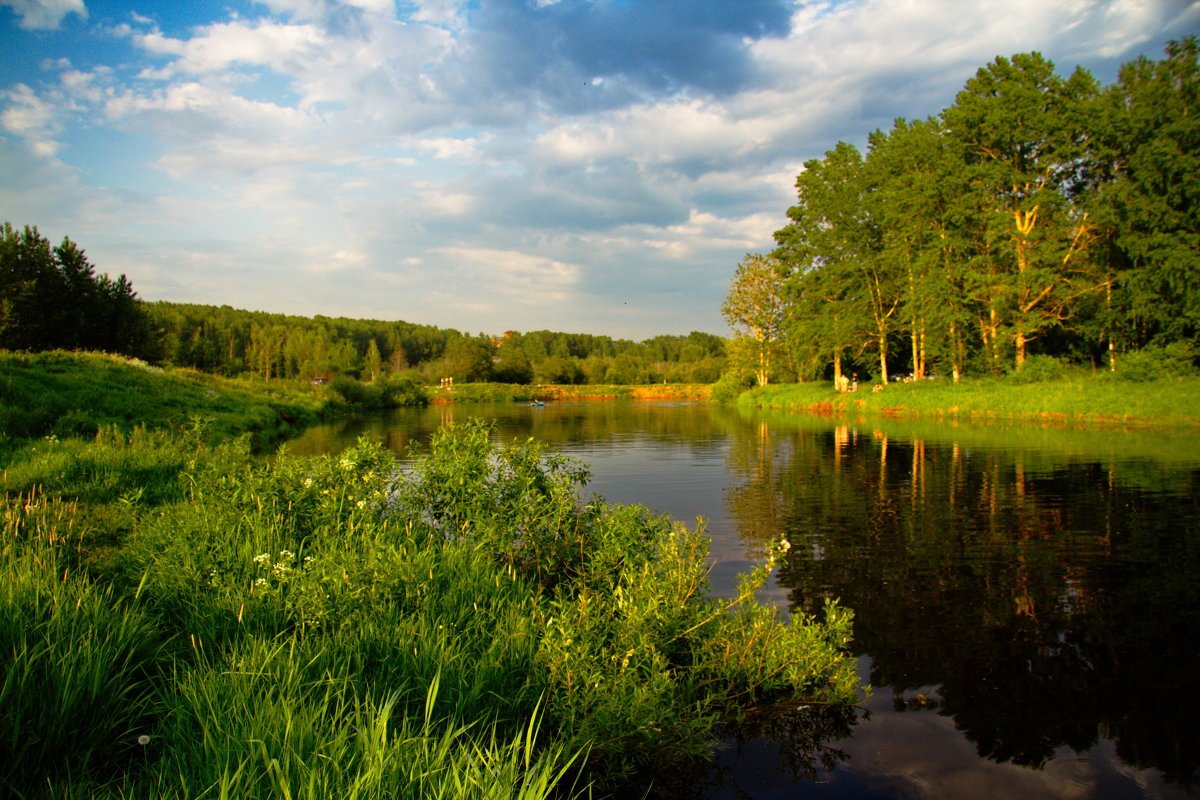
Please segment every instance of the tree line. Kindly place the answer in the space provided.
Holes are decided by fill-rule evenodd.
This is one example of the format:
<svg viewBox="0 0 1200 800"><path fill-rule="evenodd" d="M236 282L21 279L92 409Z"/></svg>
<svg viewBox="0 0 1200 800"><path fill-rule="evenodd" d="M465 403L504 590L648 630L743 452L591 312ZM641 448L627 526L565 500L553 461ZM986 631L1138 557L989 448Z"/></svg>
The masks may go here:
<svg viewBox="0 0 1200 800"><path fill-rule="evenodd" d="M52 349L99 350L141 356L150 351L153 335L143 308L125 275L120 275L115 280L104 274L98 275L82 249L68 239L55 247L34 228L27 226L20 230L6 222L0 230L0 348L12 350L39 350Z"/></svg>
<svg viewBox="0 0 1200 800"><path fill-rule="evenodd" d="M702 383L714 382L725 368L725 340L712 334L662 335L639 342L596 335L540 331L493 336L406 322L276 314L207 305L142 301L124 276L98 275L80 247L67 238L55 247L32 226L19 230L5 222L0 239L0 349L36 351L54 349L107 351L230 377L256 375L264 379L333 379L344 375L368 382L399 373L431 384L448 377L460 382L494 381L507 383L588 384Z"/></svg>
<svg viewBox="0 0 1200 800"><path fill-rule="evenodd" d="M770 254L750 254L739 265L722 310L736 333L730 347L735 361L765 384L771 375L802 378L861 372L885 383L901 372L916 378L1020 371L1034 355L1116 370L1123 353L1152 352L1167 360L1190 360L1200 325L1200 47L1194 36L1168 44L1164 60L1137 59L1122 66L1116 83L1103 87L1082 67L1064 79L1038 52L1001 57L978 70L948 108L928 120L897 120L890 130L871 133L865 153L845 141L805 165L796 182L797 198Z"/></svg>
<svg viewBox="0 0 1200 800"><path fill-rule="evenodd" d="M623 384L715 381L724 366L724 339L697 331L686 336L662 335L640 342L595 335L541 331L525 333L509 331L500 336L463 333L457 330L397 321L295 316L200 305L159 302L146 305L161 345L160 361L226 375L257 374L264 378L330 378L344 374L373 382L383 374L410 373L431 384L448 377L460 382L493 381L518 384Z"/></svg>

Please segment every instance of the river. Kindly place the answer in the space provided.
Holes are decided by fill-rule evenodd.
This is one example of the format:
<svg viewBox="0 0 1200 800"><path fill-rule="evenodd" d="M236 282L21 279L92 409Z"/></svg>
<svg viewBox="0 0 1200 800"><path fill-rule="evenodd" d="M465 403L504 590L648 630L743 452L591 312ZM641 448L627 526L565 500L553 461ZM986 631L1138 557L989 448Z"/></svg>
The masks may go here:
<svg viewBox="0 0 1200 800"><path fill-rule="evenodd" d="M612 501L638 503L691 523L701 518L712 540L712 593L732 594L735 577L759 559L766 545L784 534L793 546L762 600L797 613L818 613L824 597L836 597L855 611L854 656L871 696L859 709L802 708L769 716L726 741L710 774L686 776L676 794L704 800L799 798L1200 798L1197 680L1200 676L1200 436L1197 432L939 423L738 412L698 403L599 402L435 407L375 415L316 427L288 445L298 455L337 452L366 435L401 454L425 441L438 426L473 416L495 419L498 441L533 436L591 465L591 491Z"/></svg>

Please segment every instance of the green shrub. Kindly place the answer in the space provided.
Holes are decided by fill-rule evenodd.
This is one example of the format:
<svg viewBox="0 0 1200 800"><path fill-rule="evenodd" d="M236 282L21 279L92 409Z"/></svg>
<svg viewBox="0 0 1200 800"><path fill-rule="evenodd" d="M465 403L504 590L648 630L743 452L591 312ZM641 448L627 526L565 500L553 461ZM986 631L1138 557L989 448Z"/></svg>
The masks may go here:
<svg viewBox="0 0 1200 800"><path fill-rule="evenodd" d="M1036 354L1028 357L1022 366L1010 373L1010 379L1020 383L1035 383L1060 380L1066 375L1066 366L1061 360L1049 355Z"/></svg>
<svg viewBox="0 0 1200 800"><path fill-rule="evenodd" d="M1143 382L1164 378L1191 375L1196 373L1194 348L1187 342L1175 342L1165 346L1152 346L1118 356L1115 375L1118 379L1135 382Z"/></svg>
<svg viewBox="0 0 1200 800"><path fill-rule="evenodd" d="M712 401L719 404L728 405L734 404L740 395L754 386L754 379L752 374L739 372L727 372L713 385L712 392L710 396Z"/></svg>

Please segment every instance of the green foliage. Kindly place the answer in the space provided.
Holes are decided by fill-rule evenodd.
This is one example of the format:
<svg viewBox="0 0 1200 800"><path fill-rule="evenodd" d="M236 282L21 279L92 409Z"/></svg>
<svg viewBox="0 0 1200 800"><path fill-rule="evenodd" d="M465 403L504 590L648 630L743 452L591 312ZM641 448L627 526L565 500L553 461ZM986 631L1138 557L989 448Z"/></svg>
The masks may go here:
<svg viewBox="0 0 1200 800"><path fill-rule="evenodd" d="M0 348L35 351L62 349L100 350L134 356L150 356L154 350L147 318L143 306L123 274L115 280L106 275L97 275L81 249L67 238L55 248L31 226L19 232L6 222L0 229Z"/></svg>
<svg viewBox="0 0 1200 800"><path fill-rule="evenodd" d="M697 331L684 336L659 336L639 342L600 336L539 331L523 334L512 330L496 339L410 323L319 317L311 318L236 310L231 308L159 302L146 306L161 342L161 358L170 363L228 376L254 372L266 379L357 377L369 381L411 370L431 386L448 376L460 383L490 380L509 384L552 383L627 384L712 382L724 367L724 339Z"/></svg>
<svg viewBox="0 0 1200 800"><path fill-rule="evenodd" d="M1167 378L1196 375L1195 358L1195 350L1189 343L1175 342L1164 346L1151 346L1118 357L1115 377L1126 381L1143 382Z"/></svg>
<svg viewBox="0 0 1200 800"><path fill-rule="evenodd" d="M1035 383L1061 380L1067 372L1067 366L1061 360L1048 355L1039 355L1029 356L1023 365L1011 373L1011 379L1024 383Z"/></svg>
<svg viewBox="0 0 1200 800"><path fill-rule="evenodd" d="M736 599L717 600L707 597L708 540L700 529L691 529L637 507L579 500L588 471L571 459L549 454L533 440L492 448L487 424L476 421L436 433L430 454L412 465L412 477L396 489L396 507L419 513L436 539L471 544L516 576L541 586L549 602L538 613L543 635L537 658L549 683L548 713L563 735L576 746L588 745L612 775L645 766L653 757L668 761L705 752L712 727L745 701L778 691L825 694L842 701L853 700L856 682L841 651L847 643L850 614L830 607L827 627L804 618L785 626L773 611L759 607L752 597L768 578L776 556L746 578Z"/></svg>
<svg viewBox="0 0 1200 800"><path fill-rule="evenodd" d="M0 646L4 646L0 776L6 790L34 797L428 797L533 798L577 796L571 781L585 765L588 780L607 781L653 762L705 752L714 726L757 697L783 692L843 701L856 698L852 663L844 654L850 617L832 605L823 624L802 617L787 623L752 601L780 550L748 578L737 598L718 600L706 596L707 537L640 508L582 499L588 469L531 441L495 447L487 424L473 423L439 432L430 451L401 474L389 452L365 442L334 458L255 457L246 437L210 447L202 424L177 439L154 431L105 431L92 442L47 439L26 443L8 453L0 559ZM109 524L118 506L124 527Z"/></svg>
<svg viewBox="0 0 1200 800"><path fill-rule="evenodd" d="M1200 121L1193 112L1200 89L1200 41L1194 36L1168 44L1166 60L1139 59L1122 67L1118 84L1104 89L1082 68L1063 78L1038 52L998 58L981 68L938 118L914 123L898 119L889 132L873 132L865 159L854 146L840 142L822 158L809 160L797 181L797 203L788 210L789 224L776 233L776 256L782 264L779 291L786 303L785 339L798 374L831 364L835 377L845 374L843 362L870 354L879 362L875 375L885 385L898 370L921 378L936 371L956 379L968 371L1000 376L1009 358L1016 374L1036 374L1023 368L1032 341L1044 355L1095 363L1115 352L1195 340L1200 317L1195 186L1200 186Z"/></svg>
<svg viewBox="0 0 1200 800"><path fill-rule="evenodd" d="M429 399L425 389L417 379L410 375L392 374L371 383L364 383L344 375L336 377L329 385L330 390L338 396L343 404L366 409L394 408L398 407L427 405Z"/></svg>
<svg viewBox="0 0 1200 800"><path fill-rule="evenodd" d="M1086 373L1074 367L1060 380L1034 383L1018 378L967 378L957 384L944 379L890 384L880 392L860 390L849 394L838 394L828 382L770 386L753 389L740 397L737 404L748 408L801 409L822 412L882 413L888 416L965 417L988 419L1002 418L1107 423L1118 421L1148 425L1193 425L1200 420L1200 379L1193 375L1148 381L1133 391L1129 383L1105 372Z"/></svg>
<svg viewBox="0 0 1200 800"><path fill-rule="evenodd" d="M729 371L725 374L714 384L710 397L713 402L725 405L733 404L740 395L755 385L753 374L746 372Z"/></svg>

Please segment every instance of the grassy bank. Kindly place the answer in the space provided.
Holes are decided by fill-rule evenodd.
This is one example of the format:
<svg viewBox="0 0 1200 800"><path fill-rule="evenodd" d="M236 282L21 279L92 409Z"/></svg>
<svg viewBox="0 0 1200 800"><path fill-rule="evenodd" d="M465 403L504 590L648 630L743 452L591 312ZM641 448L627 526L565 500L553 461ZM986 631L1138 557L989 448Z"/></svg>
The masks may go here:
<svg viewBox="0 0 1200 800"><path fill-rule="evenodd" d="M441 389L431 390L432 402L439 403L564 401L610 400L705 400L709 398L711 386L701 384L658 384L629 386L623 385L534 385L480 383L456 385L452 390Z"/></svg>
<svg viewBox="0 0 1200 800"><path fill-rule="evenodd" d="M1200 426L1200 377L1178 377L1139 382L1115 380L1101 373L1041 382L1019 382L1012 379L963 379L958 385L946 380L891 383L878 392L871 386L861 386L857 392L838 393L826 382L771 385L750 390L737 398L739 407L803 411L813 413L863 413L902 417L948 417L965 420L1002 419L1068 423Z"/></svg>
<svg viewBox="0 0 1200 800"><path fill-rule="evenodd" d="M115 427L127 431L138 425L153 429L184 430L196 417L210 419L208 431L214 439L248 433L259 443L271 442L312 424L328 411L328 405L320 394L301 385L221 378L187 369L161 369L133 359L104 354L54 351L32 354L0 352L0 433L9 438L94 436L99 428Z"/></svg>
<svg viewBox="0 0 1200 800"><path fill-rule="evenodd" d="M858 698L853 662L845 656L851 615L832 603L821 620L781 617L753 600L786 544L746 578L736 599L718 600L707 596L708 544L704 534L638 507L577 500L588 470L529 441L495 448L483 423L444 429L410 471L398 475L391 454L365 443L337 457L253 456L248 437L230 439L195 421L196 414L222 409L222 386L195 408L195 381L128 363L88 357L90 374L154 416L139 420L128 410L88 438L53 434L10 438L0 452L3 498L0 520L0 708L0 795L33 798L532 798L604 797L664 766L706 756L715 729L748 706L783 694L843 703ZM39 398L51 398L63 365L51 357ZM6 403L38 376L12 369ZM88 400L102 409L134 403L75 394L57 408ZM228 427L253 418L228 409Z"/></svg>

